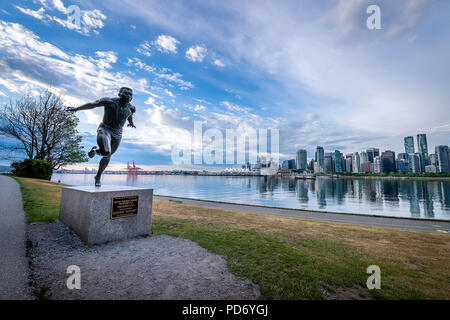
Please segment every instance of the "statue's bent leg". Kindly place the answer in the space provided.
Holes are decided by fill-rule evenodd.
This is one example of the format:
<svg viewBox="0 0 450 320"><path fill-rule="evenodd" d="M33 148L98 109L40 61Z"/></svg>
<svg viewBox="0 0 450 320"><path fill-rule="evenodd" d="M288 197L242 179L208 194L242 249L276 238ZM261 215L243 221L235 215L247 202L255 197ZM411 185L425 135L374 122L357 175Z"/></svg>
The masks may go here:
<svg viewBox="0 0 450 320"><path fill-rule="evenodd" d="M114 137L114 135L111 139L111 155L115 153L118 148L121 141L121 137Z"/></svg>
<svg viewBox="0 0 450 320"><path fill-rule="evenodd" d="M106 157L111 155L111 135L108 131L103 129L99 129L98 131L97 138L97 143L99 148L96 151L97 154L103 157Z"/></svg>
<svg viewBox="0 0 450 320"><path fill-rule="evenodd" d="M96 176L95 177L95 186L99 187L101 184L101 176L104 171L108 165L110 161L111 153L111 134L107 130L99 129L97 136L97 141L99 148L95 152L102 157L99 164L99 168Z"/></svg>
<svg viewBox="0 0 450 320"><path fill-rule="evenodd" d="M111 156L105 156L107 157L102 157L101 161L100 159L99 168L97 174L95 177L95 186L100 186L101 182L100 183L101 176L104 171L108 165L110 161Z"/></svg>

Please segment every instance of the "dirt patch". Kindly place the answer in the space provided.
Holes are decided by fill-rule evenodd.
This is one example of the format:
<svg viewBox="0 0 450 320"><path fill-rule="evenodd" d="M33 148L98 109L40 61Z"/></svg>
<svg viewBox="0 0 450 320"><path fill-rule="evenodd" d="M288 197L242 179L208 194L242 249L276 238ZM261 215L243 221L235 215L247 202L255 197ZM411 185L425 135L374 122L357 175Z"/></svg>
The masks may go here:
<svg viewBox="0 0 450 320"><path fill-rule="evenodd" d="M46 222L33 223L28 226L27 236L30 244L28 250L35 294L40 298L61 299L217 299L258 299L260 295L258 286L245 279L238 278L228 271L225 260L220 256L211 253L190 240L162 235L155 235L89 247L85 246L75 233L58 221L50 223ZM81 289L68 290L66 283L68 278L67 268L72 265L79 266L81 273Z"/></svg>
<svg viewBox="0 0 450 320"><path fill-rule="evenodd" d="M373 300L373 298L368 294L366 293L367 289L364 288L360 286L358 287L340 287L335 291L337 292L330 292L323 289L321 290L324 295L325 299L330 300Z"/></svg>

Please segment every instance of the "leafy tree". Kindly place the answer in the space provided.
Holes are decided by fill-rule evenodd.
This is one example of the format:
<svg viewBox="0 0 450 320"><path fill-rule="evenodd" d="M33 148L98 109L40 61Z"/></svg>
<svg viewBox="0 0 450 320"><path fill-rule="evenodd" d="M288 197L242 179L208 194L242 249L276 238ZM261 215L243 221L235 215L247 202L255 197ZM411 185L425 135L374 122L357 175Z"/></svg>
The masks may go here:
<svg viewBox="0 0 450 320"><path fill-rule="evenodd" d="M67 112L61 97L50 91L50 89L40 93L36 99L29 96L25 96L18 100L14 104L11 102L0 110L0 134L14 139L19 143L20 149L24 151L29 159L38 159L51 163L53 168L57 169L64 165L83 162L87 161L88 159L80 144L82 139L76 128L79 120L73 113Z"/></svg>
<svg viewBox="0 0 450 320"><path fill-rule="evenodd" d="M13 167L12 174L17 176L34 178L41 179L50 180L52 175L53 170L52 165L48 162L37 159L26 159L19 162L14 162L10 165Z"/></svg>

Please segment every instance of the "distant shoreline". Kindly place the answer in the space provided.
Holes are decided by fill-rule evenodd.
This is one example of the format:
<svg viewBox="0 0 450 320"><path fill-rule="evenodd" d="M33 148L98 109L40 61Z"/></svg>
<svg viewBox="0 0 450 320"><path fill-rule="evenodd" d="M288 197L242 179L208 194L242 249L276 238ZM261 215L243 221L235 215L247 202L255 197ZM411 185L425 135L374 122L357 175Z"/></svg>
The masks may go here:
<svg viewBox="0 0 450 320"><path fill-rule="evenodd" d="M450 181L450 177L419 177L397 176L366 176L362 175L360 176L344 175L316 175L316 178L343 179L377 179L400 180L427 180L446 181ZM138 173L135 175L142 176L148 175L157 176L193 176L200 177L198 176L233 177L266 177L263 175L255 175L223 174L206 173L196 174L185 174L163 173ZM123 172L105 172L104 175L127 175L127 173ZM94 174L96 173L68 172L53 172L59 174ZM282 177L295 178L295 175L282 175L278 174L273 177Z"/></svg>
<svg viewBox="0 0 450 320"><path fill-rule="evenodd" d="M390 176L353 176L339 175L332 177L334 176L328 175L318 175L315 177L320 178L320 177L325 178L335 178L342 179L340 178L347 179L379 179L398 180L439 180L450 181L450 177L412 177Z"/></svg>

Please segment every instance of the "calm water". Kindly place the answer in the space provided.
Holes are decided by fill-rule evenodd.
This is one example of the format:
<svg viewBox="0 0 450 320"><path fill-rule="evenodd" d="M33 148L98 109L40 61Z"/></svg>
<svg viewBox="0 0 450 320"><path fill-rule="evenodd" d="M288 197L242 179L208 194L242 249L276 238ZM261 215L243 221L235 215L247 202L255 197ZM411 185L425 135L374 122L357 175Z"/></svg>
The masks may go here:
<svg viewBox="0 0 450 320"><path fill-rule="evenodd" d="M118 175L103 175L103 184L111 184L153 188L155 194L200 199L291 208L296 208L337 212L357 213L404 217L445 219L450 221L450 181L426 180L350 179L319 178L315 180L296 180L291 178L269 177L237 177L203 176L155 175L140 175L136 176ZM51 180L73 185L88 185L94 183L94 176L89 174L54 174Z"/></svg>

